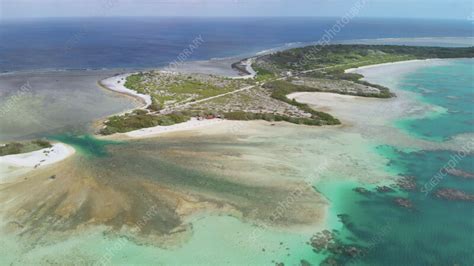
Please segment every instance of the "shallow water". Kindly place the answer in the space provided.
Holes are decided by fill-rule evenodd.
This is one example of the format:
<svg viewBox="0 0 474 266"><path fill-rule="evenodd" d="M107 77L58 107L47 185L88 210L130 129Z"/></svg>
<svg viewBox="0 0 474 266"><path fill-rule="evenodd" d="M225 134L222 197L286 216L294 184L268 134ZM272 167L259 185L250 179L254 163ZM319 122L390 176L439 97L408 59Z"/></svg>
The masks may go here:
<svg viewBox="0 0 474 266"><path fill-rule="evenodd" d="M420 137L435 140L446 140L455 135L459 134L472 132L474 124L474 65L471 59L457 60L448 65L424 68L411 74L406 76L400 84L404 89L421 94L422 100L431 104L442 107L445 111L442 113L430 118L420 119L409 119L398 122L397 125L409 132L416 134Z"/></svg>
<svg viewBox="0 0 474 266"><path fill-rule="evenodd" d="M348 215L351 226L346 227L346 233L353 236L358 240L346 241L348 243L368 243L368 252L356 260L348 260L355 265L371 265L375 264L392 265L471 265L474 261L472 252L474 237L471 233L474 229L474 221L472 217L474 206L472 202L438 200L434 195L437 188L455 188L470 194L474 193L474 181L447 174L436 187L427 186L432 178L451 160L456 153L442 150L434 151L415 150L411 151L381 144L377 149L377 153L388 159L387 170L400 175L415 177L418 188L414 191L383 194L361 195L353 191L354 186L347 186L346 182L335 184L336 188L322 189L323 193L334 195L334 191L345 194L338 212ZM473 126L468 121L472 121L473 79L472 72L473 60L452 60L449 64L422 68L402 77L398 80L399 88L420 93L420 100L439 106L447 111L442 114L426 114L424 118L413 118L396 121L395 125L410 135L438 142L448 139L460 133L473 133ZM455 168L470 173L474 173L474 158L470 149L471 154L456 162ZM393 201L400 193L412 201L414 208L410 210L395 205ZM343 261L348 258L338 258ZM457 97L447 97L452 95Z"/></svg>
<svg viewBox="0 0 474 266"><path fill-rule="evenodd" d="M66 193L73 201L82 200L73 191L86 191L93 189L95 194L107 196L112 202L120 201L107 207L110 211L130 205L137 210L146 209L150 197L162 202L160 219L153 221L152 229L164 229L161 219L170 222L175 215L164 214L175 209L169 205L169 200L184 199L193 194L194 201L203 203L217 201L218 205L202 206L203 210L211 215L200 215L200 219L191 218L183 224L192 223L192 228L178 244L166 245L167 249L149 246L139 246L129 241L124 245L114 234L89 236L95 245L84 247L79 240L87 236L68 237L68 243L64 243L66 257L47 256L49 260L65 262L74 258L85 258L89 261L99 261L113 243L122 246L111 259L115 262L130 263L150 263L157 260L165 264L198 262L242 264L247 263L258 265L276 262L295 264L301 260L320 261L326 255L314 253L307 242L313 234L327 227L342 228L336 218L325 222L327 199L317 197L317 193L311 186L323 179L333 179L327 174L332 171L343 173L352 173L355 180L371 180L363 173L368 170L381 176L382 170L370 164L381 159L376 155L368 155L354 167L353 162L370 151L368 143L353 134L338 134L333 131L316 131L311 127L301 127L284 124L274 127L264 123L246 123L233 133L239 138L230 137L227 129L204 136L195 135L175 136L129 142L109 143L88 137L75 137L67 135L57 138L76 147L79 151L76 157L61 167L53 168L28 179L44 180L54 173L60 183L47 185L44 192L28 191L36 199L40 199L43 193L56 194ZM25 262L35 259L39 261L46 259L43 252L57 248L57 244L41 244L29 251L20 261ZM308 192L293 199L289 206L280 210L281 214L276 221L269 223L268 219L285 201L302 181L306 182L298 186ZM94 211L84 209L68 219L80 222L89 219ZM51 204L52 212L36 217L46 223L54 212L64 209ZM150 183L162 186L159 194L149 194ZM19 243L29 243L38 236L25 234ZM117 216L105 224L112 226L121 225ZM13 193L30 189L30 184L22 188L12 188ZM94 203L100 207L107 204L96 197ZM209 254L211 247L219 247L219 252ZM81 180L90 180L91 186L83 184ZM137 212L134 217L142 217L144 212ZM101 215L96 215L96 219L106 219ZM52 233L47 239L56 239ZM177 194L170 196L170 190ZM224 209L220 204L228 204ZM73 230L80 234L83 230ZM65 191L67 186L73 190ZM84 197L95 199L90 195Z"/></svg>
<svg viewBox="0 0 474 266"><path fill-rule="evenodd" d="M91 121L134 108L139 105L128 98L100 88L96 82L117 72L109 70L107 71L80 71L24 72L0 74L0 141L6 141L14 139L28 139L66 132L80 134L90 131Z"/></svg>
<svg viewBox="0 0 474 266"><path fill-rule="evenodd" d="M330 256L330 252L315 253L307 242L313 234L327 228L334 231L336 238L344 244L365 247L365 254L354 258L337 255L332 259L356 265L383 265L472 264L473 224L472 220L473 206L470 202L443 201L419 191L448 160L453 151L427 151L390 146L382 142L384 138L340 128L317 128L280 124L273 127L265 123L237 123L232 129L223 128L215 132L170 135L148 140L130 141L107 141L71 134L48 134L51 138L70 144L78 150L77 155L64 163L33 175L22 185L3 188L2 209L17 203L8 197L23 192L32 204L50 195L67 194L66 198L49 199L48 211L35 213L33 217L19 215L26 227L33 225L47 235L39 237L35 231L16 236L5 234L1 241L10 248L0 251L1 264L52 263L68 264L73 261L83 263L168 264L232 264L270 265L279 261L291 266L303 260L316 264ZM386 126L413 136L438 142L460 133L472 132L472 126L460 127L460 123L472 119L472 109L465 105L472 95L472 78L457 78L458 84L454 87L452 67L469 76L473 60L454 60L447 64L419 69L394 81L386 74L387 80L376 80L382 84L395 83L402 89L419 92L428 87L435 92L421 95L419 99L435 105L447 112L434 116L430 114L408 120L418 127L396 127L405 122L394 121ZM352 190L361 186L373 191L377 185L393 183L399 174L416 177L418 189L411 192L399 191L385 194L373 193L367 197ZM159 204L160 213L141 228L138 237L119 228L124 224L136 225L153 203ZM267 220L298 184L303 184L306 194L283 210L277 222ZM456 188L474 194L473 181L447 175L438 186ZM474 172L474 158L469 155L455 167L467 172ZM415 205L413 210L401 208L393 203L394 197L407 197ZM159 238L154 243L149 237L173 230L176 226L180 229L176 236L166 240ZM57 213L70 213L69 218L47 226ZM86 202L73 212L61 202ZM187 209L183 202L203 212L198 214L182 215ZM440 88L454 88L450 93L463 96L446 100L446 95ZM79 226L92 218L99 220L91 228ZM58 175L55 181L45 181L53 173ZM18 206L36 208L22 202ZM339 214L346 214L342 222Z"/></svg>

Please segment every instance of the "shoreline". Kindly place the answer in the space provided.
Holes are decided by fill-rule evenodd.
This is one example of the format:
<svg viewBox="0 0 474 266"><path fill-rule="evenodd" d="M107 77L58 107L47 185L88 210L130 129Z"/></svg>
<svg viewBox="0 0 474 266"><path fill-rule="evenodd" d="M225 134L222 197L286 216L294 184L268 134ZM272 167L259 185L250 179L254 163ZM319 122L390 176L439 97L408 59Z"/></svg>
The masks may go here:
<svg viewBox="0 0 474 266"><path fill-rule="evenodd" d="M15 154L10 155L0 156L0 163L11 164L9 165L24 167L32 167L37 166L37 167L49 165L65 159L66 158L76 153L75 149L70 146L63 143L54 143L52 147L34 151L25 153Z"/></svg>
<svg viewBox="0 0 474 266"><path fill-rule="evenodd" d="M54 143L52 147L26 153L17 154L2 156L0 158L0 177L1 175L0 182L1 183L2 179L7 179L14 176L40 168L58 163L74 155L76 151L73 147L63 143Z"/></svg>
<svg viewBox="0 0 474 266"><path fill-rule="evenodd" d="M137 139L142 139L151 138L168 133L176 133L189 131L196 130L212 126L217 124L221 124L229 120L219 119L211 119L199 120L195 118L191 118L190 120L185 122L176 124L169 126L158 126L149 128L145 128L132 131L124 133L119 133L113 134L109 136L100 136L101 138L120 139L124 138Z"/></svg>
<svg viewBox="0 0 474 266"><path fill-rule="evenodd" d="M358 73L358 71L375 68L380 67L389 66L393 66L402 64L420 62L434 60L441 60L439 59L412 59L414 60L409 60L392 62L377 64L364 66L353 68L347 69L343 72L346 73Z"/></svg>
<svg viewBox="0 0 474 266"><path fill-rule="evenodd" d="M317 148L317 152L313 153L298 153L294 152L293 155L297 155L296 160L292 157L285 157L285 160L283 161L277 156L276 162L280 161L284 165L284 161L288 160L298 161L299 162L293 166L299 170L307 164L308 168L312 165L314 166L314 162L321 161L316 159L323 158L330 158L338 160L335 165L331 165L331 170L336 168L338 173L346 173L341 165L343 165L343 161L347 161L347 165L350 165L351 169L351 173L354 171L354 175L348 175L340 174L343 176L357 176L359 172L353 170L352 167L356 168L364 174L378 177L388 179L387 177L377 174L382 172L374 172L375 166L383 164L377 160L369 160L377 157L371 157L369 153L357 152L357 146L349 146L349 144L356 143L366 147L374 139L382 139L381 135L385 134L384 129L380 130L380 126L385 126L387 130L394 130L394 128L389 128L386 123L390 123L392 119L400 115L406 114L406 110L410 111L411 103L417 103L416 99L409 97L415 93L400 91L398 87L389 88L395 92L400 96L392 99L385 99L371 98L337 94L333 93L310 93L300 92L292 94L288 94L287 97L291 98L292 96L309 98L304 95L310 95L320 102L320 103L327 104L326 99L321 97L322 95L334 100L327 102L334 104L333 108L341 108L336 110L330 110L330 112L345 112L351 115L348 119L351 125L344 123L342 128L338 127L312 127L305 132L298 131L301 125L295 125L288 123L282 123L282 127L290 127L296 130L287 135L276 135L276 136L292 138L298 138L296 134L300 132L303 135L310 132L324 132L324 134L315 134L313 139L317 139L324 145L313 145L312 148ZM268 133L273 129L269 125L270 122L262 121L234 121L217 119L207 120L192 120L171 126L162 127L146 128L125 133L111 135L117 137L125 137L134 139L151 138L168 133L173 133L188 132L195 129L197 134L209 134L211 137L217 129L226 134L231 134L236 135L237 130L243 130L251 136L257 135L252 132L253 127L251 123L265 124L268 130L262 131L260 136L269 137ZM328 198L328 203L323 208L319 217L324 223L319 227L308 227L308 231L314 230L321 231L324 229L331 230L335 229L339 230L343 230L342 224L338 219L337 214L344 213L339 209L340 205L338 200L332 200L338 197L334 195L328 196L321 191L317 191L318 195L325 196L322 198ZM364 67L353 71L372 71L372 75L381 75L381 68L390 67L399 68L398 76L403 71L408 72L412 71L415 66L408 67L403 64L412 64L413 59L412 60L404 61L374 65ZM206 228L213 228L213 224L208 222L214 220L211 218L207 220L199 220L203 222L192 220L190 222L195 232L202 232ZM205 217L209 216L204 207L202 213L199 205L194 205L191 203L179 210L195 209L196 213ZM367 164L368 168L364 168L364 160L360 161L361 165L359 168L359 161L352 161L351 159L363 158L363 156L356 156L358 155L366 155L368 157L364 159L371 162ZM234 220L239 221L238 225L242 224L249 225L253 220L251 219L247 220L240 217L236 216ZM303 141L294 143L292 146L287 146L298 148L295 144L299 144L302 147L309 144L309 137ZM52 182L47 177L37 182L52 183L57 183L62 180L58 177L56 181ZM196 243L191 241L199 238L197 234L193 234L187 241L186 243ZM100 190L93 190L94 194L97 194L106 199L109 194L95 193ZM340 201L345 203L347 195L341 193ZM280 150L276 150L272 153L278 155L284 154L288 156L289 153L277 152ZM355 133L362 136L362 138L348 138ZM297 228L287 227L288 231L295 232ZM268 166L262 161L256 161L263 167ZM278 127L274 127L274 131L278 131L282 130L277 122ZM10 178L14 177L8 177L3 180L0 177L0 184L6 179L8 183ZM90 241L90 243L102 243L99 236L98 241ZM122 241L123 238L117 238L110 237L115 241ZM30 185L32 183L25 183L24 187L35 187ZM248 232L240 229L242 227L237 227L237 232ZM342 182L349 183L350 179L342 179ZM156 139L151 141L158 143L163 140ZM174 250L186 250L181 246ZM206 224L206 227L198 227L199 224ZM248 154L243 152L244 155L252 155L251 149ZM2 172L1 163L0 164L0 175L3 176ZM371 78L371 75L368 76L364 75L364 79ZM320 155L321 157L308 156L308 154L313 155ZM227 213L234 210L224 210L223 213ZM234 227L227 227L229 228L236 229L235 224L230 224ZM255 139L253 143L259 143L259 139ZM259 157L250 157L249 160L253 160ZM271 249L265 246L268 254ZM98 235L102 237L102 233L99 229ZM387 104L396 109L387 108ZM393 110L397 110L395 114L390 113ZM218 224L222 224L222 220L218 220ZM287 238L283 238L286 246ZM135 243L142 244L138 239ZM230 126L235 126L234 132ZM392 136L387 134L386 138L390 138ZM140 152L146 152L146 150L137 150ZM276 169L271 167L270 171L274 171ZM110 208L109 205L105 205L106 209ZM131 236L130 244L134 241ZM115 182L108 183L109 187L113 187L110 184ZM290 150L285 147L283 151ZM306 241L312 236L308 235ZM116 173L121 176L121 171ZM276 240L274 245L279 245ZM355 153L349 155L349 151ZM199 155L193 155L200 159ZM269 241L262 241L260 243L265 243ZM132 179L133 183L138 181ZM328 143L326 147L323 143ZM256 144L256 149L260 148ZM177 149L177 147L172 147L172 149ZM337 156L340 151L341 156ZM258 246L258 250L260 250L261 246ZM366 140L368 141L361 142L361 140ZM275 231L272 227L271 232ZM175 137L174 135L170 135L170 137ZM367 107L362 103L366 103ZM302 126L306 128L310 126ZM192 131L190 135L195 133ZM377 131L377 135L373 134ZM60 164L57 168L61 168ZM51 190L47 190L52 194ZM232 239L240 239L235 237ZM56 167L51 169L56 170ZM321 183L321 180L316 181ZM73 237L68 236L68 239ZM139 147L146 147L144 145ZM260 180L265 181L265 179L261 179ZM320 188L318 182L318 189ZM348 154L344 154L346 151ZM76 160L70 160L74 162ZM62 175L58 175L60 178ZM53 174L58 174L54 172ZM25 189L24 191L29 191ZM16 195L12 193L11 195ZM138 214L134 216L139 216ZM272 159L273 157L268 158Z"/></svg>
<svg viewBox="0 0 474 266"><path fill-rule="evenodd" d="M358 72L361 71L368 70L381 67L386 67L402 65L421 63L425 64L428 63L434 63L438 62L442 63L447 61L448 60L455 60L468 59L472 59L470 58L432 58L428 59L416 59L400 61L384 63L371 65L364 66L353 68L348 69L343 72L348 73L354 73L363 74ZM364 74L364 79L366 78Z"/></svg>
<svg viewBox="0 0 474 266"><path fill-rule="evenodd" d="M343 125L363 127L367 125L385 125L391 121L407 116L411 116L416 113L424 113L430 110L432 106L421 103L416 100L416 93L402 90L399 85L399 78L416 70L423 67L442 64L447 64L449 59L433 59L417 60L409 60L370 65L345 70L345 73L356 73L364 76L362 79L378 85L387 86L392 92L396 93L397 97L385 99L348 95L326 92L298 92L287 95L288 98L297 100L310 105L319 110L324 110L333 114L343 121Z"/></svg>
<svg viewBox="0 0 474 266"><path fill-rule="evenodd" d="M411 106L402 106L408 104L410 97L406 97L391 99L385 99L344 95L328 92L298 92L287 95L290 99L299 97L304 102L305 95L319 95L332 106L322 104L322 108L315 108L315 109L328 112L333 114L344 120L342 127L355 125L359 123L357 116L346 116L349 112L340 113L334 110L338 108L343 109L348 106L355 108L355 105L361 104L373 106L383 106L384 102L392 102L396 105L400 105L394 108L407 109L397 115L404 115L413 111ZM155 137L167 133L176 133L194 130L200 130L204 128L209 128L217 123L213 121L202 120L198 121L193 118L186 122L169 126L160 126L149 128L145 128L124 133L118 133L107 136L99 136L102 138L109 138L113 139L122 137L135 139ZM378 83L378 81L371 79L375 76L379 75L378 71L384 68L391 67L398 68L394 77L395 78L402 74L413 71L428 64L438 63L443 64L447 63L449 59L416 59L363 66L358 68L353 68L345 70L346 74L354 72L364 75L363 80L371 80L374 84L387 85ZM408 92L400 90L396 84L392 84L388 87L392 91L402 95L408 94ZM219 122L229 121L221 118ZM315 107L314 103L306 102ZM428 107L424 107L420 109L428 109ZM384 111L384 116L388 113ZM242 123L247 121L238 121Z"/></svg>
<svg viewBox="0 0 474 266"><path fill-rule="evenodd" d="M244 75L236 77L230 77L233 79L251 79L255 78L257 74L255 70L252 67L253 61L253 57L252 57L232 64L233 68L237 69ZM244 69L240 69L240 68L236 66L239 65L239 64L244 67L246 67Z"/></svg>
<svg viewBox="0 0 474 266"><path fill-rule="evenodd" d="M114 76L98 81L99 86L105 89L122 94L133 97L133 98L137 99L144 104L144 106L137 108L131 110L142 109L146 109L152 104L152 100L150 95L141 94L135 91L129 89L124 86L127 78L131 75L135 74L137 72L130 72L132 73L127 73Z"/></svg>
<svg viewBox="0 0 474 266"><path fill-rule="evenodd" d="M336 116L343 124L341 130L345 132L352 132L370 136L390 145L416 149L431 150L447 150L455 152L462 150L465 141L473 134L462 134L454 136L449 140L441 142L435 142L425 139L420 139L395 127L392 123L404 118L423 118L442 111L438 106L422 101L418 93L402 89L400 78L417 70L424 67L449 65L452 60L463 60L465 59L455 59L411 60L385 64L373 65L353 70L358 73L364 75L363 79L372 83L388 87L398 96L390 99L379 99L320 92L300 92L288 95L288 97L309 105L315 109L328 112Z"/></svg>

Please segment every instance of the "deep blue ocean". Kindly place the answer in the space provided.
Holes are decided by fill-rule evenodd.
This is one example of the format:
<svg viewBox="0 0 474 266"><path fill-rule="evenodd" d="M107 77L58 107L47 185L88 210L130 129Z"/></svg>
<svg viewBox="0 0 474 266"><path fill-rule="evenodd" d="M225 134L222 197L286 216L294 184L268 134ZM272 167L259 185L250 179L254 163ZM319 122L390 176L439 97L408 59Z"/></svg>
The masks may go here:
<svg viewBox="0 0 474 266"><path fill-rule="evenodd" d="M196 60L251 55L267 49L300 45L317 41L336 22L337 18L251 18L239 19L195 18L105 18L101 19L46 19L15 21L0 21L0 72L47 69L86 69L147 68L163 66L172 61L200 35L204 41L187 60ZM363 184L344 183L326 187L318 183L318 191L327 195L336 190L344 196L339 213L344 219L344 227L336 234L344 244L364 246L367 252L356 258L334 257L344 265L473 265L474 222L472 201L449 201L435 197L436 190L444 188L458 189L470 194L474 193L473 180L449 174L427 195L419 191L451 158L452 152L441 150L428 151L420 150L407 151L401 148L380 143L374 151L388 160L387 169L400 175L415 177L417 190L361 195L352 189ZM398 121L392 126L418 138L440 142L473 131L473 75L472 60L457 60L448 65L424 68L404 77L400 84L402 89L419 93L421 100L446 109L446 113L435 117L427 117ZM334 39L335 43L359 39L441 37L473 37L473 23L468 21L386 19L357 19L349 23ZM84 78L68 77L68 83L59 82L59 72L41 79L31 77L29 72L21 74L31 79L32 88L49 90L46 95L60 87L64 89L53 97L38 98L38 103L19 106L17 110L30 109L37 113L33 118L37 124L44 124L38 117L48 118L56 116L40 111L46 108L63 120L79 121L70 114L75 112L84 118L83 109L90 109L96 113L94 106L111 106L117 102L106 102L107 97L98 95L95 79L90 77L85 85L79 86ZM106 173L102 155L105 145L92 138L69 135L65 137L57 135L56 139L75 146L102 167L99 174ZM146 246L133 246L120 251L115 259L158 263L166 258L157 257L156 251L145 253ZM107 245L92 240L88 245L80 244L80 248L70 248L54 254L70 263L70 253L81 257L81 248L91 248L101 256ZM132 161L142 159L133 148L131 154L116 152L117 158L126 161L131 170L141 165ZM471 154L456 165L456 169L474 174L474 158ZM401 195L410 200L414 208L406 209L394 204L394 198ZM49 256L47 248L38 253L36 249L27 256L21 251L23 259ZM161 165L147 164L143 171L161 172ZM313 249L302 242L296 254L305 249L314 257ZM21 124L28 120L14 112L14 122ZM285 252L279 254L293 263L295 259ZM0 258L0 265L11 252L9 248ZM248 262L255 258L242 256L239 260ZM225 239L222 234L209 240ZM193 258L203 254L186 253ZM118 170L114 163L110 174ZM224 254L211 254L213 259ZM180 260L184 257L174 256L173 260ZM45 124L52 129L57 124ZM51 106L43 105L53 99ZM52 246L56 253L59 246ZM311 260L314 266L320 262ZM123 102L121 108L128 106ZM80 96L88 94L94 97Z"/></svg>
<svg viewBox="0 0 474 266"><path fill-rule="evenodd" d="M196 37L201 36L204 41L186 60L198 60L255 54L260 51L292 44L316 42L321 38L326 30L330 29L336 22L338 18L94 18L66 19L34 19L17 21L11 20L0 20L0 72L24 70L51 69L91 69L114 68L145 68L163 66L174 60ZM358 39L427 37L473 37L473 24L469 21L394 19L373 19L355 19L348 24L332 40L336 42Z"/></svg>

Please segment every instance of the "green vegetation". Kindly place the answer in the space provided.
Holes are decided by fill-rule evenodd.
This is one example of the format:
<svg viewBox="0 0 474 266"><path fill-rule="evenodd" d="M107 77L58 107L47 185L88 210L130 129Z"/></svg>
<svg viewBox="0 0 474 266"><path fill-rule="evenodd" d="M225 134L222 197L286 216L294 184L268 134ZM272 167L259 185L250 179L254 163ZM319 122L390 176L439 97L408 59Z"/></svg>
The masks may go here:
<svg viewBox="0 0 474 266"><path fill-rule="evenodd" d="M356 83L362 85L367 86L378 89L380 92L364 92L360 91L356 92L347 92L342 90L334 91L329 91L320 89L316 87L302 86L298 86L300 91L311 92L328 92L346 95L351 95L364 97L383 98L390 98L395 96L395 94L391 93L389 88L362 80L363 76L359 74L355 73L341 73L337 72L333 73L310 72L310 73L304 75L304 77L319 79L324 79L333 80L337 87L337 81L344 81Z"/></svg>
<svg viewBox="0 0 474 266"><path fill-rule="evenodd" d="M466 48L417 47L385 45L330 45L326 46L311 46L287 50L264 56L258 58L254 64L256 69L260 69L257 78L264 79L273 73L275 75L283 75L290 71L296 75L302 77L333 80L343 80L378 89L381 93L365 92L350 93L343 91L330 91L334 93L348 94L367 97L389 98L394 96L388 88L360 80L364 77L358 74L344 73L346 69L376 64L416 59L443 58L455 58L474 57L474 47ZM316 88L300 87L300 91L321 91ZM260 78L260 73L264 73L261 77Z"/></svg>
<svg viewBox="0 0 474 266"><path fill-rule="evenodd" d="M419 47L386 45L330 45L326 46L311 46L292 49L261 57L259 59L267 62L273 65L278 69L283 70L301 71L321 68L334 67L334 71L341 71L350 68L382 63L414 59L445 58L455 58L474 57L474 47L464 48Z"/></svg>
<svg viewBox="0 0 474 266"><path fill-rule="evenodd" d="M5 146L0 146L0 156L2 156L16 154L26 153L34 151L52 147L51 143L45 140L33 140L35 141L27 142L14 142L3 145Z"/></svg>
<svg viewBox="0 0 474 266"><path fill-rule="evenodd" d="M340 121L329 114L323 112L317 111L311 108L306 104L300 103L295 100L290 100L286 95L296 92L307 91L311 92L316 90L314 88L303 86L298 86L286 81L273 81L264 85L264 87L269 89L272 91L271 96L273 98L287 103L293 105L306 112L312 114L312 119L316 120L320 120L319 124L324 125L335 125L340 124Z"/></svg>
<svg viewBox="0 0 474 266"><path fill-rule="evenodd" d="M126 87L133 90L137 91L137 92L142 94L146 94L148 92L141 86L141 82L144 75L142 74L144 73L138 73L140 74L135 74L128 76L124 85Z"/></svg>
<svg viewBox="0 0 474 266"><path fill-rule="evenodd" d="M211 75L195 74L184 74L155 72L143 72L129 76L125 82L124 86L137 92L143 94L150 95L152 99L152 105L148 108L153 111L157 111L187 102L191 102L229 92L237 89L254 81L249 81L235 80Z"/></svg>
<svg viewBox="0 0 474 266"><path fill-rule="evenodd" d="M106 123L100 134L108 135L161 125L165 126L187 121L192 116L205 117L211 113L213 117L220 116L232 120L248 120L285 121L296 124L317 125L337 125L341 122L329 114L314 110L307 105L287 98L287 95L296 92L324 92L382 98L395 97L388 88L361 80L364 76L353 73L344 73L347 69L369 65L415 59L474 57L474 47L460 48L417 47L382 45L330 45L326 46L311 46L283 51L255 58L252 67L257 73L255 80L239 80L204 74L185 74L158 72L142 72L129 76L126 81L125 86L140 93L150 95L153 101L148 110L138 110L126 115L111 117ZM249 85L257 85L251 89L223 97L195 103L200 100L234 91ZM231 66L245 73L245 67L238 62ZM162 114L157 112L164 109L172 114Z"/></svg>
<svg viewBox="0 0 474 266"><path fill-rule="evenodd" d="M116 133L123 133L132 131L144 128L159 126L167 126L188 121L191 117L189 115L182 113L175 113L164 115L155 115L149 114L143 110L135 110L134 112L120 116L116 116L110 117L108 121L105 122L105 126L100 132L100 134L105 135L110 135Z"/></svg>
<svg viewBox="0 0 474 266"><path fill-rule="evenodd" d="M256 79L256 81L266 81L275 78L275 74L272 72L255 64L252 64L252 67L257 74Z"/></svg>
<svg viewBox="0 0 474 266"><path fill-rule="evenodd" d="M312 118L294 117L283 115L278 114L262 113L255 113L239 111L224 113L224 118L230 120L241 120L245 121L254 120L263 120L271 122L276 122L283 121L295 124L313 125L314 126L329 125L324 120L317 118ZM338 122L333 124L339 124Z"/></svg>
<svg viewBox="0 0 474 266"><path fill-rule="evenodd" d="M49 141L45 140L37 139L39 140L35 140L31 142L33 144L37 146L42 149L48 148L52 147L51 143Z"/></svg>

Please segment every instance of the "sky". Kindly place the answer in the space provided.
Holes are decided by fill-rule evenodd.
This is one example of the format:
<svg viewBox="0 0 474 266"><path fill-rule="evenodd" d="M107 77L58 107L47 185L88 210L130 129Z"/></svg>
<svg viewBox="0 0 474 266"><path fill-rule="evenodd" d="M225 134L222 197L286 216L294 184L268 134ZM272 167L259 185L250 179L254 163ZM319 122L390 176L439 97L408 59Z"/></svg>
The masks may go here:
<svg viewBox="0 0 474 266"><path fill-rule="evenodd" d="M474 0L0 0L0 18L25 18L48 17L94 17L117 16L227 16L235 17L244 16L288 16L339 17L344 15L357 3L367 2L361 8L359 17L382 17L415 18L469 19L474 18Z"/></svg>

